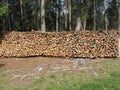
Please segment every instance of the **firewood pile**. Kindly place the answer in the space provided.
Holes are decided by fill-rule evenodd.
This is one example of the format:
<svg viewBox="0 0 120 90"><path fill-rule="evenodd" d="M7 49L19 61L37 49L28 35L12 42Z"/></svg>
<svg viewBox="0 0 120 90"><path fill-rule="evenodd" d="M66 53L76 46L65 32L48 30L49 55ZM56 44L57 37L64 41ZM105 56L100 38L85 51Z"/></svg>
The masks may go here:
<svg viewBox="0 0 120 90"><path fill-rule="evenodd" d="M113 31L94 32L87 31L73 32L64 32L58 33L54 32L48 33L34 32L36 31L30 32L18 32L12 31L14 32L8 32L4 33L4 36L1 41L0 46L0 57L20 57L39 56L66 57L76 57L89 58L108 57L117 57L118 55L118 39L120 35L120 32L115 30L111 30Z"/></svg>

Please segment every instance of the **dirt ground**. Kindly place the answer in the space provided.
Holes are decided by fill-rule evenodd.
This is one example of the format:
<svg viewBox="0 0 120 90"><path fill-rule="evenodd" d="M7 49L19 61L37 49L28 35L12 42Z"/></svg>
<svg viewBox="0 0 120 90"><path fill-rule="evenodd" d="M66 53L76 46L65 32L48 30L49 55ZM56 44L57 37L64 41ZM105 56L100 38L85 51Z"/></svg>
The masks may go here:
<svg viewBox="0 0 120 90"><path fill-rule="evenodd" d="M9 74L10 76L8 80L11 84L30 84L32 80L37 79L42 75L43 76L47 76L49 74L56 72L65 72L76 73L83 70L88 70L88 71L93 69L93 67L89 64L95 63L93 64L98 64L99 67L99 62L102 61L109 60L107 59L95 59L91 60L89 59L73 58L60 58L44 57L31 57L29 58L0 58L0 72L2 73ZM94 70L93 73L96 76L98 76L96 72ZM120 64L120 60L117 59L118 64Z"/></svg>

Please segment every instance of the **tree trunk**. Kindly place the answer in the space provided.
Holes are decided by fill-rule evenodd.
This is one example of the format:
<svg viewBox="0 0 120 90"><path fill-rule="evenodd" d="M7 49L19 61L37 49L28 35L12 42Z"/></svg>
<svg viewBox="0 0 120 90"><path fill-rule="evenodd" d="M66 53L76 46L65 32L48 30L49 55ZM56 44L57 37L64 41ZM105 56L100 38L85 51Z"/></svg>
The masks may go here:
<svg viewBox="0 0 120 90"><path fill-rule="evenodd" d="M83 30L86 30L86 19L83 24Z"/></svg>
<svg viewBox="0 0 120 90"><path fill-rule="evenodd" d="M15 23L14 10L14 3L15 2L11 1L11 21L12 25L11 26L12 30L15 30Z"/></svg>
<svg viewBox="0 0 120 90"><path fill-rule="evenodd" d="M45 18L45 0L41 0L41 31L44 32L46 31Z"/></svg>
<svg viewBox="0 0 120 90"><path fill-rule="evenodd" d="M23 9L23 4L22 0L20 0L20 4L21 14L21 28L24 32L24 22Z"/></svg>
<svg viewBox="0 0 120 90"><path fill-rule="evenodd" d="M8 30L11 31L12 30L11 26L11 22L10 11L10 7L8 6L7 14L8 26ZM7 0L7 4L9 5L9 0Z"/></svg>
<svg viewBox="0 0 120 90"><path fill-rule="evenodd" d="M120 0L118 0L118 19L119 17L118 21L119 19L118 24L118 30L120 30Z"/></svg>
<svg viewBox="0 0 120 90"><path fill-rule="evenodd" d="M81 20L80 15L80 9L79 4L80 6L80 0L77 0L77 15L76 26L75 31L80 31L82 28Z"/></svg>
<svg viewBox="0 0 120 90"><path fill-rule="evenodd" d="M108 30L108 22L107 13L105 13L105 30Z"/></svg>
<svg viewBox="0 0 120 90"><path fill-rule="evenodd" d="M100 31L101 25L100 26L101 20L101 0L97 0L96 5L96 28L99 32Z"/></svg>
<svg viewBox="0 0 120 90"><path fill-rule="evenodd" d="M68 14L69 18L68 25L68 30L71 31L71 0L68 0Z"/></svg>
<svg viewBox="0 0 120 90"><path fill-rule="evenodd" d="M41 6L40 0L37 0L38 5L37 6L38 10L37 8L37 30L40 31L40 13L41 15L40 4Z"/></svg>
<svg viewBox="0 0 120 90"><path fill-rule="evenodd" d="M56 10L56 32L58 32L59 28L59 7L58 9L59 0L56 0L56 7L57 5Z"/></svg>
<svg viewBox="0 0 120 90"><path fill-rule="evenodd" d="M59 7L58 14L59 12L58 17L58 31L61 32L62 31L62 27L61 18L61 0L59 0Z"/></svg>
<svg viewBox="0 0 120 90"><path fill-rule="evenodd" d="M67 28L68 26L68 22L67 24L68 19L67 15L68 17L68 5L67 0L65 0L66 13L65 14L65 30L69 29Z"/></svg>
<svg viewBox="0 0 120 90"><path fill-rule="evenodd" d="M94 0L94 31L96 31L96 0Z"/></svg>
<svg viewBox="0 0 120 90"><path fill-rule="evenodd" d="M107 11L106 13L107 9L107 0L104 0L104 4L105 12L105 30L108 30L108 22Z"/></svg>

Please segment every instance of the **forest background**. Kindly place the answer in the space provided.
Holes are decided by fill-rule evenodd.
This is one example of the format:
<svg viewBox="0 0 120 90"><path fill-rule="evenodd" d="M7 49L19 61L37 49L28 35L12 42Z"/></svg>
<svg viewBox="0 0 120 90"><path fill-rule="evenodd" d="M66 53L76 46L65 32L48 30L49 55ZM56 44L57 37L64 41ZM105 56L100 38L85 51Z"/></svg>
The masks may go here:
<svg viewBox="0 0 120 90"><path fill-rule="evenodd" d="M0 29L2 30L6 30L13 31L11 30L20 31L28 31L35 30L44 32L49 31L54 31L58 32L65 31L71 31L90 30L98 31L105 30L113 30L111 29L119 30L120 28L120 0L0 0Z"/></svg>

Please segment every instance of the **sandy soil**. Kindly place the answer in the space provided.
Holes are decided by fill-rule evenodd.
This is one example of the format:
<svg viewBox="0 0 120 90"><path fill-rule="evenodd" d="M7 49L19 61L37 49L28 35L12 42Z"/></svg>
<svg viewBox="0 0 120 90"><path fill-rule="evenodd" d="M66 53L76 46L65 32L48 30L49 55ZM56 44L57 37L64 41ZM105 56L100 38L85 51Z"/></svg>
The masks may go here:
<svg viewBox="0 0 120 90"><path fill-rule="evenodd" d="M31 57L29 58L0 58L0 72L11 75L10 79L8 80L10 83L17 84L28 84L33 80L39 78L39 76L44 76L54 72L72 71L71 70L73 66L76 67L77 63L78 62L74 62L73 63L74 59L56 58L44 57ZM73 65L74 64L76 65Z"/></svg>

